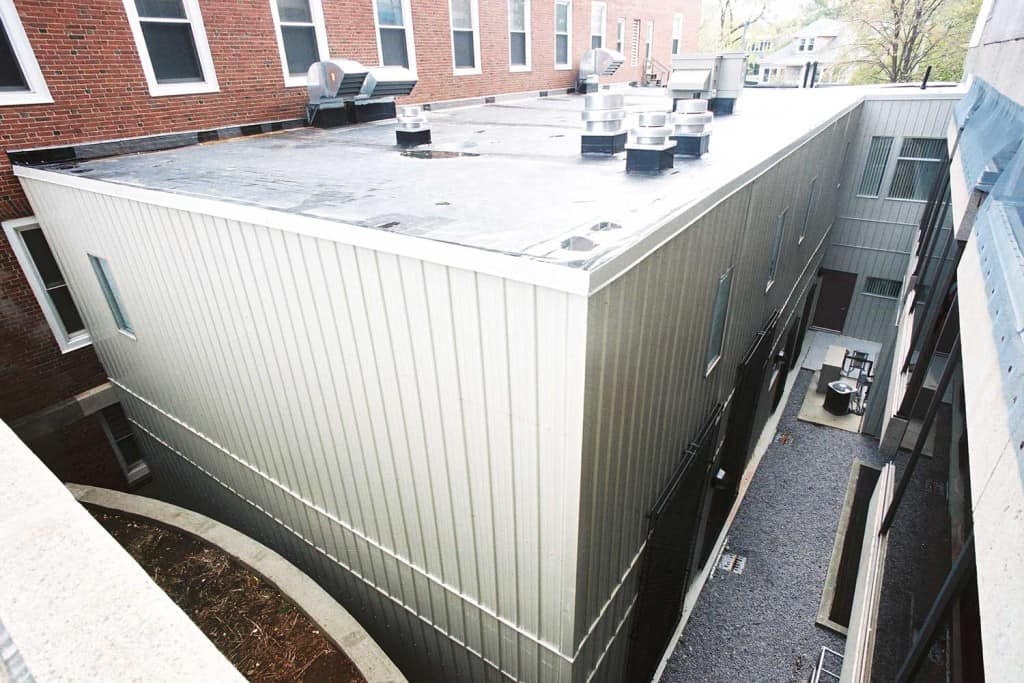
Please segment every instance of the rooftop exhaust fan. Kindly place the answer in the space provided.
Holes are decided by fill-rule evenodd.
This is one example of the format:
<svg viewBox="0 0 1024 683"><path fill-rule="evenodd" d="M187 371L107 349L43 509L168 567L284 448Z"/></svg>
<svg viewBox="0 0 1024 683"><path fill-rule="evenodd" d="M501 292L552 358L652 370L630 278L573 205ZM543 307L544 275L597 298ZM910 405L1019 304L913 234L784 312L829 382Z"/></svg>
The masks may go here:
<svg viewBox="0 0 1024 683"><path fill-rule="evenodd" d="M670 117L672 132L671 138L676 144L674 155L693 156L699 157L708 152L709 147L710 131L713 115L708 109L708 101L703 99L683 99L675 102L673 112Z"/></svg>
<svg viewBox="0 0 1024 683"><path fill-rule="evenodd" d="M623 95L604 92L596 92L585 95L585 107L580 116L585 123L585 130L581 139L581 154L585 155L589 154L612 155L621 152L625 149L627 134L622 125L626 115Z"/></svg>
<svg viewBox="0 0 1024 683"><path fill-rule="evenodd" d="M667 125L669 115L665 112L644 112L639 115L638 126L632 130L632 140L626 144L627 160L626 172L630 174L659 175L664 170L673 168L675 143L670 137L672 130Z"/></svg>
<svg viewBox="0 0 1024 683"><path fill-rule="evenodd" d="M396 131L396 141L399 147L409 147L431 143L431 132L426 112L421 105L405 105L398 108L398 125Z"/></svg>
<svg viewBox="0 0 1024 683"><path fill-rule="evenodd" d="M345 59L331 59L313 63L307 73L307 87L309 99L306 112L308 123L320 127L332 127L351 123L372 121L396 117L394 97L409 94L417 83L416 76L410 70L399 67L378 67L368 68L353 60Z"/></svg>
<svg viewBox="0 0 1024 683"><path fill-rule="evenodd" d="M577 92L584 93L596 92L599 88L599 80L601 76L610 76L616 73L625 61L624 55L617 51L606 48L595 48L584 53L579 66L577 81Z"/></svg>

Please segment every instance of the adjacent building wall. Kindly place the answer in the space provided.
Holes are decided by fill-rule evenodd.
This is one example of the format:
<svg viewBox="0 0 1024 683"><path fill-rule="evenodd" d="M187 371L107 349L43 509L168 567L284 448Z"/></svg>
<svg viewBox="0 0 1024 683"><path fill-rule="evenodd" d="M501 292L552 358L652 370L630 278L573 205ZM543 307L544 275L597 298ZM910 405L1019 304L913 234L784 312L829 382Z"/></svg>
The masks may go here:
<svg viewBox="0 0 1024 683"><path fill-rule="evenodd" d="M912 99L870 99L864 103L858 126L850 141L838 199L839 208L834 231L823 264L825 268L858 274L857 282L842 334L885 344L889 342L895 326L900 300L881 297L864 292L867 277L903 281L911 254L916 245L917 228L926 202L890 199L888 193L902 140L906 137L944 138L953 106L961 95L939 91L930 97L922 96ZM858 194L873 135L894 137L878 197L865 197Z"/></svg>
<svg viewBox="0 0 1024 683"><path fill-rule="evenodd" d="M626 662L641 556L648 529L647 514L671 476L687 446L717 403L728 403L738 367L756 334L776 309L781 311L774 344L783 344L790 322L800 314L804 295L817 273L837 207L831 200L841 170L843 149L856 109L829 124L750 183L738 189L627 272L591 296L589 306L577 600L576 638L583 642L584 662L600 663L598 680L621 680ZM706 374L705 355L718 277L730 266L734 271L722 359ZM776 281L766 292L769 256L779 213L789 209ZM804 240L799 240L811 179L819 178ZM762 400L753 433L757 433L769 414L770 401ZM615 641L606 653L590 644L605 642L604 634L614 634ZM595 639L590 630L603 634Z"/></svg>
<svg viewBox="0 0 1024 683"><path fill-rule="evenodd" d="M161 494L239 528L282 553L338 596L410 674L433 680L569 680L572 657L586 304L584 297L289 232L25 178L25 185L95 339L95 347L146 445L147 458ZM137 338L117 331L86 254L108 258Z"/></svg>

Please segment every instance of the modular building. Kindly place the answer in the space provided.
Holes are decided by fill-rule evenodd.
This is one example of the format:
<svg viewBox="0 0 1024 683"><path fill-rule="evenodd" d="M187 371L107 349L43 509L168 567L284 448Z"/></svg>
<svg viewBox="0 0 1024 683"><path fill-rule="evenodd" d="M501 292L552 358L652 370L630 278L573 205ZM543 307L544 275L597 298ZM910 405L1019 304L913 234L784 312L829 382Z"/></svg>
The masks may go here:
<svg viewBox="0 0 1024 683"><path fill-rule="evenodd" d="M225 521L280 551L338 597L414 680L646 680L654 673L683 612L684 596L713 555L758 433L776 406L814 308L820 265L830 242L848 146L859 134L864 105L925 99L920 91L834 89L746 93L733 116L716 121L708 157L683 160L659 177L626 176L622 158L583 159L579 153L581 97L550 96L433 112L431 148L396 149L393 122L324 130L304 128L110 157L86 146L59 164L28 153L16 159L16 172L144 449L156 494ZM630 114L669 107L661 91L629 90Z"/></svg>

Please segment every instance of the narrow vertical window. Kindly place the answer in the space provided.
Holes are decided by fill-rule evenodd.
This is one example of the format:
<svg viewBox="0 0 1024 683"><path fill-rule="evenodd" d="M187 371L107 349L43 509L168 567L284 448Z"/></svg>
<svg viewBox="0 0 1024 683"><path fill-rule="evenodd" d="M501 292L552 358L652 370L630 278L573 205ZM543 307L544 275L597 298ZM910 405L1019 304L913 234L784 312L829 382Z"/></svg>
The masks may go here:
<svg viewBox="0 0 1024 683"><path fill-rule="evenodd" d="M108 262L105 258L89 255L89 259L102 291L109 307L117 328L121 331L134 338L134 330L127 316L120 292L115 281Z"/></svg>
<svg viewBox="0 0 1024 683"><path fill-rule="evenodd" d="M123 0L151 95L160 96L211 92L219 90L200 9L197 0Z"/></svg>
<svg viewBox="0 0 1024 683"><path fill-rule="evenodd" d="M625 41L625 25L626 21L624 17L617 19L616 32L616 51L624 55Z"/></svg>
<svg viewBox="0 0 1024 683"><path fill-rule="evenodd" d="M555 0L555 68L571 68L569 63L571 48L571 0Z"/></svg>
<svg viewBox="0 0 1024 683"><path fill-rule="evenodd" d="M683 15L678 13L673 16L673 26L671 50L672 55L680 55L682 48Z"/></svg>
<svg viewBox="0 0 1024 683"><path fill-rule="evenodd" d="M645 59L649 62L653 59L653 46L654 26L654 22L648 22L647 25L646 41L645 46Z"/></svg>
<svg viewBox="0 0 1024 683"><path fill-rule="evenodd" d="M631 66L639 66L639 48L641 29L641 21L638 19L634 19L632 27L632 37L630 61Z"/></svg>
<svg viewBox="0 0 1024 683"><path fill-rule="evenodd" d="M718 279L716 292L709 329L707 347L705 359L705 374L710 373L720 359L723 345L730 296L732 268L728 268Z"/></svg>
<svg viewBox="0 0 1024 683"><path fill-rule="evenodd" d="M886 136L874 136L871 141L858 193L860 196L877 197L879 192L894 138Z"/></svg>
<svg viewBox="0 0 1024 683"><path fill-rule="evenodd" d="M530 69L530 35L529 31L530 17L530 0L509 0L509 34L510 66L512 70L523 71Z"/></svg>
<svg viewBox="0 0 1024 683"><path fill-rule="evenodd" d="M810 183L806 205L799 235L798 243L802 243L806 235L808 226L810 221L815 200L818 178L814 177Z"/></svg>
<svg viewBox="0 0 1024 683"><path fill-rule="evenodd" d="M0 106L42 103L53 102L34 54L12 0L0 0Z"/></svg>
<svg viewBox="0 0 1024 683"><path fill-rule="evenodd" d="M412 27L411 14L408 0L375 0L376 16L378 31L378 49L381 66L397 66L415 70L415 51L412 41Z"/></svg>
<svg viewBox="0 0 1024 683"><path fill-rule="evenodd" d="M766 291L771 288L776 279L779 264L780 260L784 234L785 225L789 209L785 209L778 217L771 247L767 280Z"/></svg>
<svg viewBox="0 0 1024 683"><path fill-rule="evenodd" d="M592 2L591 13L591 48L603 48L605 44L607 8L605 2Z"/></svg>
<svg viewBox="0 0 1024 683"><path fill-rule="evenodd" d="M148 481L150 477L150 469L144 460L142 450L131 424L120 403L116 403L100 410L98 415L101 426L107 438L130 487L134 488Z"/></svg>
<svg viewBox="0 0 1024 683"><path fill-rule="evenodd" d="M271 11L275 23L277 40L283 68L286 86L306 85L306 75L309 68L313 63L329 57L321 0L271 0Z"/></svg>
<svg viewBox="0 0 1024 683"><path fill-rule="evenodd" d="M942 138L904 138L902 142L889 192L889 198L923 201L927 200L947 153L946 140Z"/></svg>
<svg viewBox="0 0 1024 683"><path fill-rule="evenodd" d="M33 217L3 222L3 226L16 257L62 352L67 352L89 344L91 339L54 255L37 221Z"/></svg>
<svg viewBox="0 0 1024 683"><path fill-rule="evenodd" d="M450 0L452 37L455 73L479 73L479 49L477 25L478 17L477 0Z"/></svg>

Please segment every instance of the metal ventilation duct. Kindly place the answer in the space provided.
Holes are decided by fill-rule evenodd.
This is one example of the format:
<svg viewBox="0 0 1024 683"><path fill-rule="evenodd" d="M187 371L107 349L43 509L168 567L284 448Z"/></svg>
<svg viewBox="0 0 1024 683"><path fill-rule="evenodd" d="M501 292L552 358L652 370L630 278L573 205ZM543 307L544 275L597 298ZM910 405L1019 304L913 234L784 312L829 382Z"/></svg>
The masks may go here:
<svg viewBox="0 0 1024 683"><path fill-rule="evenodd" d="M398 146L407 147L431 143L431 131L427 114L421 105L405 105L398 108L397 118L396 139Z"/></svg>
<svg viewBox="0 0 1024 683"><path fill-rule="evenodd" d="M361 88L360 97L388 97L401 96L410 94L417 83L417 77L411 70L401 67L393 66L373 67L366 76Z"/></svg>
<svg viewBox="0 0 1024 683"><path fill-rule="evenodd" d="M673 167L673 153L676 143L670 137L672 130L668 126L668 114L661 111L640 113L638 120L638 126L631 131L631 140L625 147L627 154L627 173L636 174L655 175Z"/></svg>
<svg viewBox="0 0 1024 683"><path fill-rule="evenodd" d="M336 98L350 99L358 95L368 74L368 69L354 60L342 59L331 59L311 64L307 74L307 87L310 104L319 104L326 100L331 100Z"/></svg>
<svg viewBox="0 0 1024 683"><path fill-rule="evenodd" d="M709 101L709 107L714 113L731 115L735 101L743 90L747 55L739 51L714 55L706 54L679 56L672 59L673 70L667 85L670 95L674 100L689 99L704 99Z"/></svg>
<svg viewBox="0 0 1024 683"><path fill-rule="evenodd" d="M598 88L600 76L610 76L616 73L625 61L625 56L616 51L606 48L596 48L585 52L580 63L577 81L577 91L582 92L592 92Z"/></svg>
<svg viewBox="0 0 1024 683"><path fill-rule="evenodd" d="M625 150L626 132L622 127L626 115L623 95L604 92L596 92L585 95L585 107L580 116L585 123L585 131L581 140L581 154L593 154L612 155Z"/></svg>
<svg viewBox="0 0 1024 683"><path fill-rule="evenodd" d="M675 110L671 115L670 120L672 127L672 139L676 144L675 154L680 155L700 157L708 151L711 125L714 115L708 111L708 101L701 99L683 99L675 102Z"/></svg>

